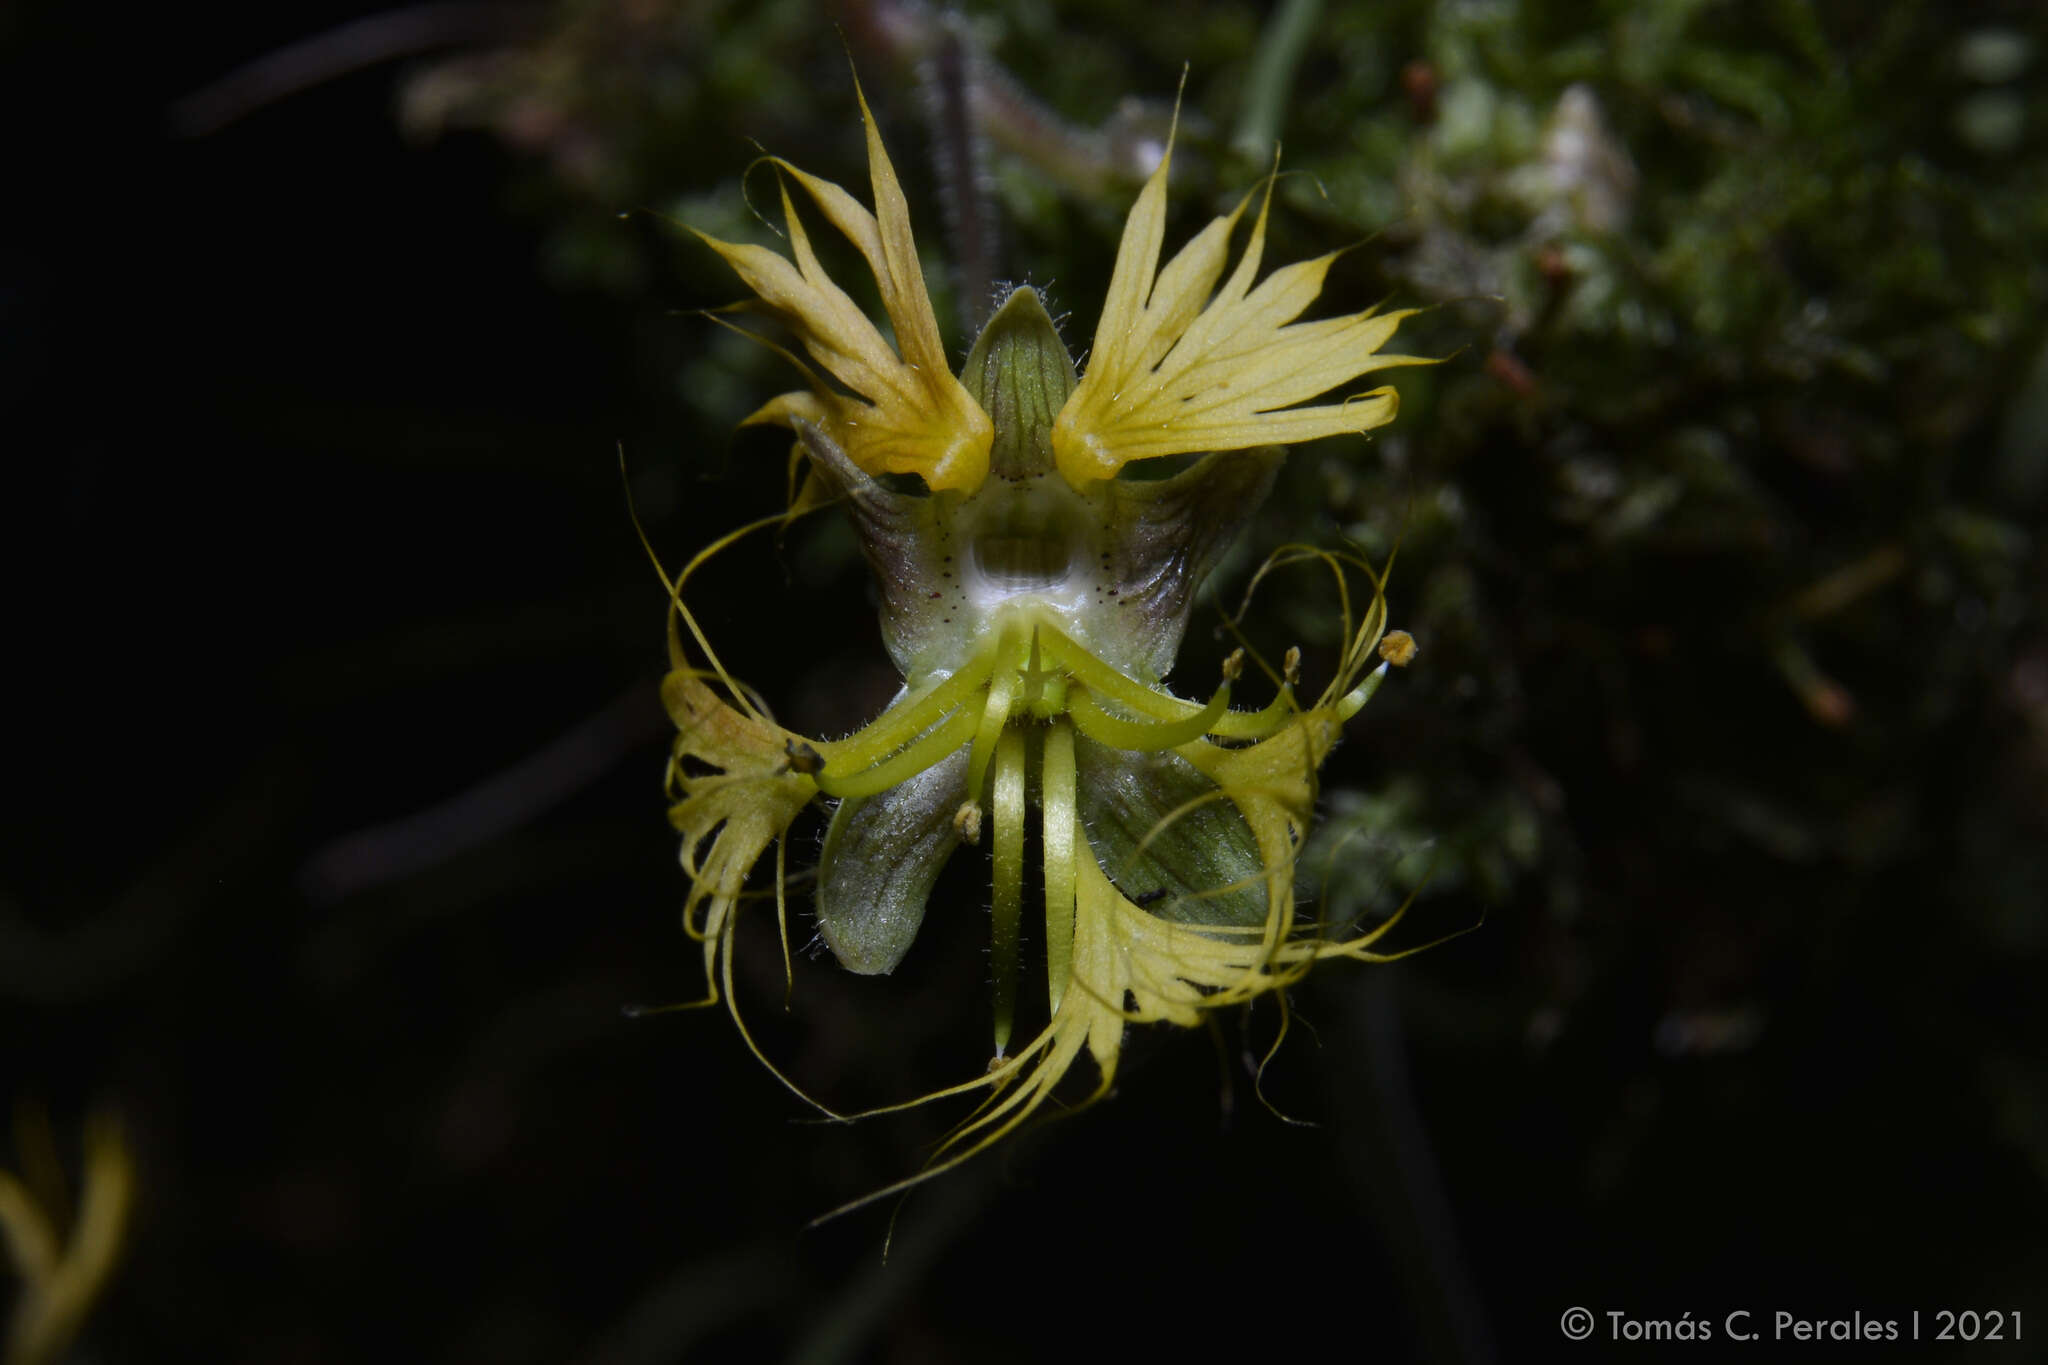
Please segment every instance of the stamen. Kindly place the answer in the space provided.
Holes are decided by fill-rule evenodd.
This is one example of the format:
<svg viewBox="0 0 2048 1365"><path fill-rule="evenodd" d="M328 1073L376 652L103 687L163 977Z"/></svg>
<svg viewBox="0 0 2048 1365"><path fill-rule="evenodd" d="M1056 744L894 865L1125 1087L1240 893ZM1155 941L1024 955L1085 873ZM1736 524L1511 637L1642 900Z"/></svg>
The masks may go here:
<svg viewBox="0 0 2048 1365"><path fill-rule="evenodd" d="M1025 750L1022 730L1006 728L995 750L992 804L994 816L993 891L991 926L991 956L993 983L994 1047L996 1059L1004 1056L1012 1034L1019 969L1025 805Z"/></svg>
<svg viewBox="0 0 2048 1365"><path fill-rule="evenodd" d="M1179 739L1165 739L1173 731L1159 731L1161 742L1147 742L1142 735L1142 724L1110 715L1083 694L1071 698L1068 708L1086 735L1101 742L1123 748L1168 748L1208 734L1226 738L1261 739L1278 731L1299 712L1291 686L1299 667L1299 649L1290 649L1288 657L1291 672L1277 697L1263 711L1239 713L1217 708L1214 698L1204 707L1145 686L1110 667L1064 634L1045 626L1056 662L1085 686L1159 722L1200 726ZM1237 668L1243 667L1240 653L1234 652ZM1117 731L1117 727L1134 727L1127 731ZM1107 737L1114 731L1124 737Z"/></svg>
<svg viewBox="0 0 2048 1365"><path fill-rule="evenodd" d="M1042 757L1040 802L1042 821L1046 918L1046 948L1050 1007L1056 1017L1072 970L1076 904L1078 826L1076 770L1072 729L1064 722L1055 722L1046 729Z"/></svg>
<svg viewBox="0 0 2048 1365"><path fill-rule="evenodd" d="M1283 683L1272 701L1259 712L1233 712L1221 717L1208 733L1230 738L1261 739L1279 731L1300 711L1293 691L1299 676L1300 650L1291 646L1283 660Z"/></svg>
<svg viewBox="0 0 2048 1365"><path fill-rule="evenodd" d="M873 796L900 784L926 770L966 743L977 722L975 710L963 707L955 712L943 723L890 758L845 776L834 776L824 772L814 778L820 790L830 796L845 798Z"/></svg>
<svg viewBox="0 0 2048 1365"><path fill-rule="evenodd" d="M784 1007L786 1014L790 1009L793 987L793 970L787 926L787 895L786 832L775 839L775 890L777 923L785 971L785 986Z"/></svg>
<svg viewBox="0 0 2048 1365"><path fill-rule="evenodd" d="M931 727L946 713L965 703L987 679L994 663L994 651L984 650L958 671L919 694L900 701L867 726L844 740L827 746L826 778L842 777L871 766Z"/></svg>
<svg viewBox="0 0 2048 1365"><path fill-rule="evenodd" d="M1076 726L1090 739L1111 748L1145 752L1173 748L1193 741L1208 733L1227 714L1232 688L1226 681L1216 691L1207 706L1182 719L1162 722L1132 721L1106 712L1088 690L1076 690L1070 693L1068 711Z"/></svg>
<svg viewBox="0 0 2048 1365"><path fill-rule="evenodd" d="M1336 703L1336 709L1340 720L1348 720L1364 707L1376 692L1387 674L1390 664L1382 663L1366 680Z"/></svg>
<svg viewBox="0 0 2048 1365"><path fill-rule="evenodd" d="M1059 665L1085 686L1134 710L1162 721L1176 721L1204 708L1156 690L1128 677L1103 662L1087 649L1051 626L1043 626L1049 651Z"/></svg>
<svg viewBox="0 0 2048 1365"><path fill-rule="evenodd" d="M1021 629L1013 627L1003 632L996 651L987 698L974 729L967 782L967 790L971 798L979 794L999 737L1008 721L1010 710L1020 684Z"/></svg>
<svg viewBox="0 0 2048 1365"><path fill-rule="evenodd" d="M1040 720L1049 720L1067 711L1067 675L1053 663L1048 651L1042 651L1039 633L1034 629L1029 662L1023 674L1024 699L1031 715Z"/></svg>

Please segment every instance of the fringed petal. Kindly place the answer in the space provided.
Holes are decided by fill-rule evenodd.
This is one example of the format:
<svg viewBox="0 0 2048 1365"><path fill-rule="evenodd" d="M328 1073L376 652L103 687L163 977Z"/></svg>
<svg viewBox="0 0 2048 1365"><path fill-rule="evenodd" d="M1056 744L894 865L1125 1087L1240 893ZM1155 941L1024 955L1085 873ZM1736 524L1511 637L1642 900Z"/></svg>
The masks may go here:
<svg viewBox="0 0 2048 1365"><path fill-rule="evenodd" d="M773 157L772 162L785 177L780 194L792 258L758 246L728 243L698 231L697 235L729 264L767 309L789 326L813 361L853 395L838 394L813 375L813 403L802 411L785 396L748 420L767 423L800 416L826 430L856 466L870 474L918 474L932 490L973 491L986 477L993 430L990 420L951 372L920 266L904 195L863 97L862 102L876 211L872 214L842 188ZM817 258L787 188L792 179L806 191L829 222L854 244L874 276L896 339L895 349L848 294L830 279Z"/></svg>
<svg viewBox="0 0 2048 1365"><path fill-rule="evenodd" d="M1431 362L1427 358L1379 353L1410 310L1301 323L1294 321L1318 297L1334 255L1281 268L1252 288L1263 253L1271 182L1238 265L1218 290L1231 234L1250 200L1211 222L1163 268L1158 268L1170 155L1146 183L1129 217L1087 370L1055 420L1052 439L1058 470L1077 488L1111 477L1131 461L1176 454L1290 444L1377 427L1392 420L1398 403L1393 390L1384 387L1334 403L1295 407L1376 370Z"/></svg>

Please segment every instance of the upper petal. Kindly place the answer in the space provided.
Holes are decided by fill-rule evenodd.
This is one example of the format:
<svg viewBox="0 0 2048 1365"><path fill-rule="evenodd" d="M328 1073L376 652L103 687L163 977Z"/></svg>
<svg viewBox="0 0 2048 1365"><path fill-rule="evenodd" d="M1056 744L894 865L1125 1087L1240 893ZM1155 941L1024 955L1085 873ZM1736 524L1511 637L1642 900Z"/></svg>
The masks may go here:
<svg viewBox="0 0 2048 1365"><path fill-rule="evenodd" d="M1249 200L1213 221L1162 269L1158 268L1168 162L1164 161L1140 193L1127 224L1088 369L1053 423L1053 449L1059 470L1077 488L1110 477L1133 460L1190 452L1243 449L1369 429L1391 420L1397 407L1392 389L1383 388L1340 402L1296 407L1378 369L1433 362L1422 358L1379 352L1408 312L1364 313L1303 324L1294 320L1319 296L1334 254L1284 267L1252 287L1263 252L1271 183L1240 261L1219 290L1229 239Z"/></svg>
<svg viewBox="0 0 2048 1365"><path fill-rule="evenodd" d="M972 491L986 477L992 428L989 418L950 371L921 270L904 195L863 96L862 101L876 210L872 214L844 189L775 158L777 169L804 189L825 216L859 251L875 278L897 342L894 349L856 303L822 269L784 183L781 196L793 260L763 247L726 242L698 233L735 271L765 305L791 327L806 352L854 398L826 388L821 377L809 375L818 400L800 415L826 429L854 464L870 474L917 474L934 490ZM798 415L786 401L756 414L763 421Z"/></svg>

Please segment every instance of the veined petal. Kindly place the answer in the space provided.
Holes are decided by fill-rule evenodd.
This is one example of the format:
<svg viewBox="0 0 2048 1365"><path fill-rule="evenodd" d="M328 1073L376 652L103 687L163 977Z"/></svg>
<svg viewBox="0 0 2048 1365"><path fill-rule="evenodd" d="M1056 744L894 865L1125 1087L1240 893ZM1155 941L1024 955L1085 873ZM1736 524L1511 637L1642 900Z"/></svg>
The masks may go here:
<svg viewBox="0 0 2048 1365"><path fill-rule="evenodd" d="M818 427L827 424L839 415L840 400L834 395L822 395L813 391L798 390L782 394L770 400L742 421L741 426L779 425L795 429L794 424L799 419Z"/></svg>
<svg viewBox="0 0 2048 1365"><path fill-rule="evenodd" d="M1331 253L1277 269L1247 295L1240 278L1261 252L1265 217L1262 211L1243 261L1226 288L1183 335L1176 367L1231 357L1256 344L1263 334L1291 323L1319 296L1325 278L1338 253Z"/></svg>
<svg viewBox="0 0 2048 1365"><path fill-rule="evenodd" d="M1156 916L1184 924L1263 925L1269 909L1261 856L1252 831L1222 789L1174 752L1138 754L1110 748L1084 738L1077 741L1077 757L1086 780L1080 785L1078 810L1088 846L1110 880L1128 897L1142 897Z"/></svg>
<svg viewBox="0 0 2048 1365"><path fill-rule="evenodd" d="M863 96L862 102L876 211L871 213L842 188L773 157L773 164L808 193L829 222L851 241L873 273L898 344L894 348L848 294L823 271L784 183L780 193L792 258L759 246L729 243L698 232L766 306L792 329L806 352L852 396L828 389L812 374L814 402L806 405L785 394L748 420L784 424L798 417L824 429L857 467L870 474L917 473L932 490L973 491L986 476L993 432L990 419L951 372L921 269L904 196Z"/></svg>
<svg viewBox="0 0 2048 1365"><path fill-rule="evenodd" d="M758 245L726 243L700 231L696 234L726 261L767 308L790 326L808 353L844 384L874 402L888 395L891 372L901 365L881 335L854 303L830 281L814 281L779 254Z"/></svg>
<svg viewBox="0 0 2048 1365"><path fill-rule="evenodd" d="M1267 413L1249 413L1229 419L1163 424L1155 430L1136 429L1122 440L1118 448L1122 462L1181 453L1190 449L1238 449L1254 440L1281 445L1295 444L1328 436L1367 431L1392 421L1398 409L1398 395L1394 389L1385 386L1341 403Z"/></svg>
<svg viewBox="0 0 2048 1365"><path fill-rule="evenodd" d="M1319 295L1334 254L1281 268L1252 288L1262 256L1270 201L1270 181L1245 250L1219 291L1229 238L1250 199L1210 223L1162 269L1158 266L1170 155L1143 187L1126 226L1087 372L1055 420L1052 441L1058 470L1076 488L1110 477L1133 459L1291 443L1373 428L1391 420L1398 402L1390 388L1310 408L1294 407L1376 370L1431 360L1379 352L1411 310L1382 314L1375 311L1302 324L1294 321Z"/></svg>
<svg viewBox="0 0 2048 1365"><path fill-rule="evenodd" d="M905 362L938 388L937 380L952 380L909 222L908 206L863 93L857 90L866 134L879 231L879 262L870 256Z"/></svg>
<svg viewBox="0 0 2048 1365"><path fill-rule="evenodd" d="M1125 339L1135 331L1151 293L1164 235L1167 179L1171 162L1171 143L1160 164L1143 187L1126 221L1099 319L1089 371L1094 373L1112 359L1117 363L1129 365Z"/></svg>
<svg viewBox="0 0 2048 1365"><path fill-rule="evenodd" d="M1203 309L1228 260L1229 238L1246 204L1242 201L1232 213L1212 221L1161 270L1137 323L1114 350L1142 371L1157 366Z"/></svg>
<svg viewBox="0 0 2048 1365"><path fill-rule="evenodd" d="M874 797L844 801L831 823L819 864L817 902L820 933L841 964L858 974L891 973L908 951L920 927L933 884L960 841L955 815L966 798L967 751L961 748L922 773Z"/></svg>

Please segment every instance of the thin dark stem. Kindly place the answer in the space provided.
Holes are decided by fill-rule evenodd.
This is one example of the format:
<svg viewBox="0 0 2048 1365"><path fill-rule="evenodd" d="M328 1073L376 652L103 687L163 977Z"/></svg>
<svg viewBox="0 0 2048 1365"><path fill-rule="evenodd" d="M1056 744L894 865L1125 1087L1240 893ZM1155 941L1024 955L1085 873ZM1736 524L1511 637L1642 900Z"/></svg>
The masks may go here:
<svg viewBox="0 0 2048 1365"><path fill-rule="evenodd" d="M982 138L976 121L976 88L982 77L982 60L961 21L950 17L943 22L932 54L922 66L934 155L945 209L951 259L955 267L958 316L967 339L977 336L993 310L996 261L1000 248L997 210L992 199Z"/></svg>
<svg viewBox="0 0 2048 1365"><path fill-rule="evenodd" d="M363 17L269 52L175 102L168 111L173 131L183 137L205 137L266 106L371 66L426 51L484 40L504 41L527 29L539 12L537 6L442 0Z"/></svg>

